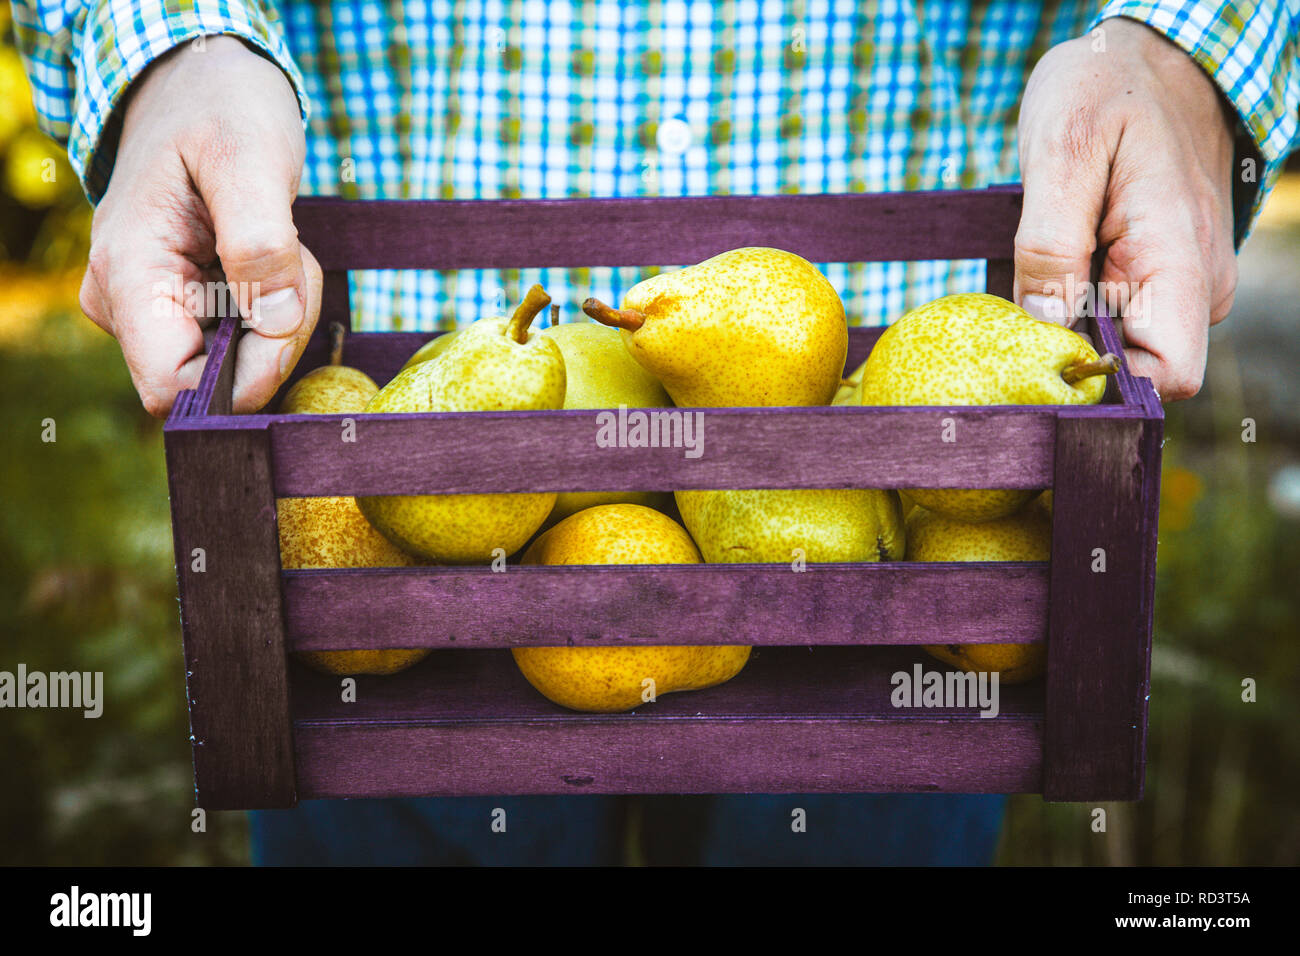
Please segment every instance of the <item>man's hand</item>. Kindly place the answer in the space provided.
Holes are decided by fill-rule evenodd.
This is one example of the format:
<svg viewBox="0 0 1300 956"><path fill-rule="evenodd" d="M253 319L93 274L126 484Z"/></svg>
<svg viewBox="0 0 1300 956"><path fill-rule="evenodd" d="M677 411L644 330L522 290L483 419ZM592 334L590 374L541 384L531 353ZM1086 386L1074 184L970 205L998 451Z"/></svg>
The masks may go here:
<svg viewBox="0 0 1300 956"><path fill-rule="evenodd" d="M1152 29L1126 18L1104 20L1104 53L1091 35L1056 46L1039 61L1028 82L1019 117L1019 151L1025 194L1015 251L1015 299L1037 317L1068 323L1080 313L1078 299L1087 291L1094 249L1106 249L1096 296L1106 302L1127 301L1123 323L1127 359L1134 374L1150 377L1163 400L1185 399L1199 391L1205 371L1209 326L1227 317L1238 277L1232 235L1233 117L1225 108L1211 79L1190 57ZM1076 302L1063 301L1073 290Z"/></svg>
<svg viewBox="0 0 1300 956"><path fill-rule="evenodd" d="M144 406L154 416L166 416L180 390L196 387L204 365L203 292L224 279L253 329L239 343L234 390L235 411L252 411L265 406L294 365L315 325L320 303L321 270L299 241L290 215L305 154L305 142L295 93L279 68L232 37L207 37L201 50L185 43L154 63L131 89L119 147L109 186L94 215L88 268L81 290L81 307L95 323L117 338Z"/></svg>

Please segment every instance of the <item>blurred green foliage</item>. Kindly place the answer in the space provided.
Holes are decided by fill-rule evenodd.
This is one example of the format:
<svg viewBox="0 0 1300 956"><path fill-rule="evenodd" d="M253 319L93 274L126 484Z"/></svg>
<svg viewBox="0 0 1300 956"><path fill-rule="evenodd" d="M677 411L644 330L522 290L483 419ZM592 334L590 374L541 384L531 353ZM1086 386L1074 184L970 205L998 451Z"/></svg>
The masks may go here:
<svg viewBox="0 0 1300 956"><path fill-rule="evenodd" d="M1163 469L1146 792L1137 804L1100 804L1108 813L1106 833L1093 832L1091 805L1047 804L1037 797L1014 797L1003 837L1000 861L1007 864L1294 865L1300 861L1300 735L1295 734L1296 691L1300 686L1300 644L1296 641L1300 610L1300 521L1276 513L1265 492L1274 468L1296 460L1297 449L1267 439L1281 430L1260 419L1256 443L1242 441L1242 420L1250 415L1239 389L1238 361L1228 340L1216 344L1207 374L1207 391L1212 396L1213 434L1209 441L1190 442L1187 404L1168 407ZM1257 702L1243 702L1243 680L1255 681Z"/></svg>
<svg viewBox="0 0 1300 956"><path fill-rule="evenodd" d="M5 710L0 716L0 765L7 769L5 786L0 787L0 864L160 864L241 862L247 855L242 814L209 814L207 833L191 833L193 786L161 427L143 412L114 342L102 334L85 340L71 326L88 324L81 316L65 313L47 319L61 341L84 341L82 347L60 351L0 348L0 386L10 450L0 480L0 620L4 621L0 669L99 671L104 673L104 711L99 719L86 719L79 710ZM54 422L56 442L41 441L46 419Z"/></svg>

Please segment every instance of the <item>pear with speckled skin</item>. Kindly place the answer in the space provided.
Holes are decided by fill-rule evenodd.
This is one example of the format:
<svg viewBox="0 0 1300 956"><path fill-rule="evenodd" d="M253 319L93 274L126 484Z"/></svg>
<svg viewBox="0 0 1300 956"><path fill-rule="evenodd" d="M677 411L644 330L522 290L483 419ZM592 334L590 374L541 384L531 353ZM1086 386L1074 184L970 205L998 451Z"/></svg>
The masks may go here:
<svg viewBox="0 0 1300 956"><path fill-rule="evenodd" d="M862 562L901 560L904 550L904 533L901 506L897 493L890 490L846 489L809 490L797 489L764 490L696 490L675 492L683 522L708 563Z"/></svg>
<svg viewBox="0 0 1300 956"><path fill-rule="evenodd" d="M320 568L400 567L418 563L383 537L365 519L351 496L276 499L277 523L283 569ZM358 369L333 363L311 371L290 388L279 410L285 414L344 414L361 412L378 390L376 383ZM318 670L334 675L390 675L415 663L428 655L429 649L394 649L349 651L297 652L296 657ZM341 359L341 334L336 339L332 362Z"/></svg>
<svg viewBox="0 0 1300 956"><path fill-rule="evenodd" d="M437 358L453 344L461 330L457 329L442 333L426 342L409 358L399 370L399 374L413 366Z"/></svg>
<svg viewBox="0 0 1300 956"><path fill-rule="evenodd" d="M971 561L1045 561L1050 559L1051 547L1050 505L1041 505L1036 501L1014 514L978 523L955 520L916 506L909 515L906 524L907 543L906 556L908 560L930 562ZM1001 684L1021 683L1041 675L1045 666L1046 648L1040 644L961 644L925 646L925 650L933 656L965 671L999 671Z"/></svg>
<svg viewBox="0 0 1300 956"><path fill-rule="evenodd" d="M556 342L563 354L566 371L565 409L601 409L670 407L672 402L662 385L632 359L623 345L618 330L592 322L582 321L552 325L540 333ZM661 510L668 506L672 495L662 492L614 491L610 492L561 492L546 523L553 524L586 508L622 502L641 504Z"/></svg>
<svg viewBox="0 0 1300 956"><path fill-rule="evenodd" d="M839 386L847 352L847 326L843 306L833 286L811 263L792 253L769 247L746 247L723 253L693 266L652 276L631 287L620 310L591 298L582 309L599 322L623 329L624 344L634 359L661 382L678 407L808 406L829 404Z"/></svg>
<svg viewBox="0 0 1300 956"><path fill-rule="evenodd" d="M562 354L553 341L528 328L535 315L551 301L540 286L534 286L512 317L487 317L458 332L453 343L433 361L421 362L400 373L366 405L366 413L533 410L562 408L567 380ZM540 527L556 501L553 493L374 496L357 499L364 516L390 540L410 553L441 563L464 564L489 562L497 548L509 554L519 550Z"/></svg>
<svg viewBox="0 0 1300 956"><path fill-rule="evenodd" d="M580 647L518 647L511 651L524 677L549 700L575 711L606 713L628 711L652 702L650 698L676 691L705 689L732 679L744 666L750 654L749 646L638 646ZM685 530L670 518L648 507L624 503L589 508L565 519L535 540L523 557L523 564L563 565L568 564L700 564L702 556Z"/></svg>
<svg viewBox="0 0 1300 956"><path fill-rule="evenodd" d="M1082 336L1057 324L1038 320L1007 300L989 294L975 293L945 296L907 312L882 334L869 356L860 381L861 405L975 406L980 405L1068 405L1097 404L1104 395L1107 375L1119 370L1119 360L1113 355L1100 356ZM1037 492L1017 489L905 489L919 506L964 521L985 521L1013 514Z"/></svg>

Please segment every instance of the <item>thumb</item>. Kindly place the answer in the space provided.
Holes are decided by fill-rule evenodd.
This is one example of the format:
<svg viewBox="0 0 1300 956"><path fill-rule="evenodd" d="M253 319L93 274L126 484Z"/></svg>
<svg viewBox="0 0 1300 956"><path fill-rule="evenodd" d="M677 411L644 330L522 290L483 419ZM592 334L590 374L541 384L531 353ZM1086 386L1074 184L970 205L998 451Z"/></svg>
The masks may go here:
<svg viewBox="0 0 1300 956"><path fill-rule="evenodd" d="M293 335L303 323L308 290L298 238L291 211L298 173L257 143L249 142L224 151L224 157L216 162L201 160L195 170L195 184L212 220L216 251L227 281L250 328L259 335L270 338L286 338Z"/></svg>
<svg viewBox="0 0 1300 956"><path fill-rule="evenodd" d="M1024 194L1021 218L1015 240L1014 300L1037 318L1071 326L1079 316L1088 291L1109 170L1106 158L1091 151L1062 150L1058 142L1041 142L1036 130L1021 142Z"/></svg>

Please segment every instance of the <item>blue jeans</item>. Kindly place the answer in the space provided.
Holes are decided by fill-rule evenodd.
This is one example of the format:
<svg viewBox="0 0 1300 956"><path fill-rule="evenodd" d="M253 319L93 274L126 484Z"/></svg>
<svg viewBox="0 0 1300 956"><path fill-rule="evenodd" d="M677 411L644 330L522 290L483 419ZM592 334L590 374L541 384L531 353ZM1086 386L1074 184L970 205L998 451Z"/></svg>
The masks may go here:
<svg viewBox="0 0 1300 956"><path fill-rule="evenodd" d="M251 812L252 858L256 865L618 865L624 861L624 830L629 812L638 813L644 857L648 863L719 865L987 865L993 861L1005 806L1002 795L726 795L699 797L636 797L570 796L429 798L303 802L297 809Z"/></svg>

